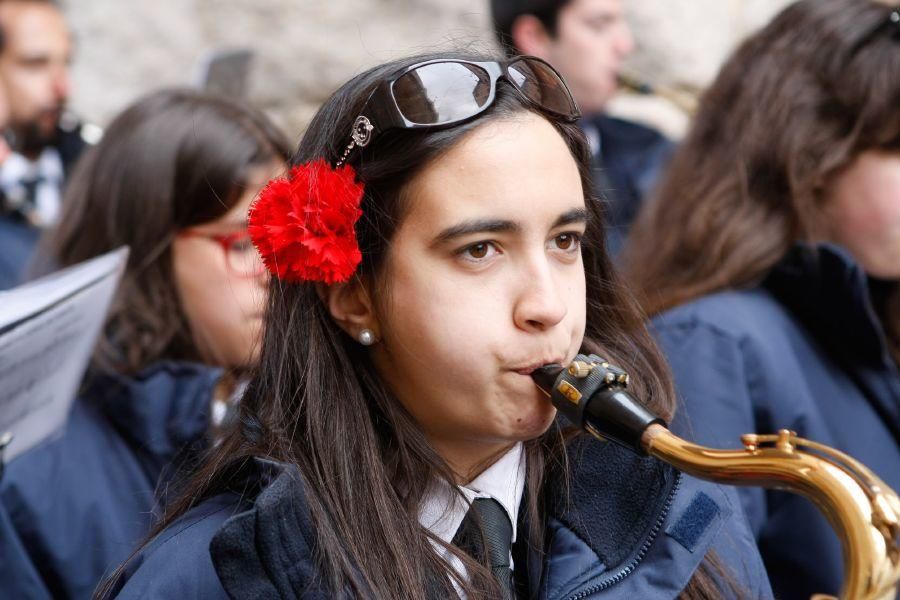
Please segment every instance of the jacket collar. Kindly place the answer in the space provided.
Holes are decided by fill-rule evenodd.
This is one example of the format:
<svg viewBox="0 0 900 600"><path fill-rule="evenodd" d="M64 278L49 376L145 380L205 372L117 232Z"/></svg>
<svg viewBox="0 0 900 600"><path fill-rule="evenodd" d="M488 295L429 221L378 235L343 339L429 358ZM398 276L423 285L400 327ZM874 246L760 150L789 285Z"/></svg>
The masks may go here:
<svg viewBox="0 0 900 600"><path fill-rule="evenodd" d="M116 374L93 374L88 380L83 397L108 418L119 433L137 447L167 463L185 445L202 437L208 429L210 404L215 386L223 372L219 369L193 363L165 361L157 363L132 376Z"/></svg>
<svg viewBox="0 0 900 600"><path fill-rule="evenodd" d="M572 483L567 497L561 476L547 485L548 535L546 554L537 549L528 549L526 562L529 589L543 597L563 597L625 579L643 559L667 515L678 487L679 476L673 468L655 459L641 458L613 444L582 438L572 443ZM260 481L260 491L252 508L231 518L216 535L210 547L214 565L225 589L235 598L251 592L272 597L328 597L314 569L315 535L305 497L305 482L296 466L256 459L253 467ZM579 561L589 567L583 573L572 569L571 556L558 544L568 544L566 536L578 542ZM704 548L697 548L694 563L676 565L684 573L670 572L671 576L688 580L705 553ZM566 585L557 585L563 577ZM548 591L548 582L555 588Z"/></svg>
<svg viewBox="0 0 900 600"><path fill-rule="evenodd" d="M606 567L612 569L628 561L640 548L653 524L664 510L665 501L675 482L675 471L657 459L639 457L630 451L611 443L600 442L587 436L581 436L570 443L569 451L572 465L571 484L568 500L563 492L565 484L560 476L547 487L551 497L549 503L549 515L584 540Z"/></svg>
<svg viewBox="0 0 900 600"><path fill-rule="evenodd" d="M830 244L808 245L798 244L771 270L763 285L792 313L817 340L839 356L851 355L854 362L880 366L890 362L885 333L875 310L870 292L871 284L866 274L843 248Z"/></svg>
<svg viewBox="0 0 900 600"><path fill-rule="evenodd" d="M229 519L210 542L210 554L220 581L230 597L256 597L325 599L329 597L315 568L316 538L307 502L303 477L296 466L262 459L254 459L247 469L245 490L255 488L259 491L252 508Z"/></svg>

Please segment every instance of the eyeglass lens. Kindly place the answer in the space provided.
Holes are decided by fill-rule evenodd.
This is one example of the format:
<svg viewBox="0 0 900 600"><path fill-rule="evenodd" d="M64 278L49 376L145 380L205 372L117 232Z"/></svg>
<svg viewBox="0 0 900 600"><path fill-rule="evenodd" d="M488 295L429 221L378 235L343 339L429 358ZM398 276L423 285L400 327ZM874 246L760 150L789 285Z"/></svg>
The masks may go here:
<svg viewBox="0 0 900 600"><path fill-rule="evenodd" d="M508 71L510 77L518 88L532 101L544 108L562 115L570 116L577 113L577 108L564 84L557 74L548 66L536 60L520 59L509 64Z"/></svg>
<svg viewBox="0 0 900 600"><path fill-rule="evenodd" d="M401 113L409 121L416 124L433 125L451 122L467 118L477 113L487 102L490 95L491 84L489 74L478 66L455 62L442 62L425 65L407 73L396 80L393 85L394 99Z"/></svg>
<svg viewBox="0 0 900 600"><path fill-rule="evenodd" d="M235 274L244 277L252 277L261 274L265 269L264 263L253 245L249 235L245 236L241 236L231 240L227 245L227 249L226 254L229 266Z"/></svg>

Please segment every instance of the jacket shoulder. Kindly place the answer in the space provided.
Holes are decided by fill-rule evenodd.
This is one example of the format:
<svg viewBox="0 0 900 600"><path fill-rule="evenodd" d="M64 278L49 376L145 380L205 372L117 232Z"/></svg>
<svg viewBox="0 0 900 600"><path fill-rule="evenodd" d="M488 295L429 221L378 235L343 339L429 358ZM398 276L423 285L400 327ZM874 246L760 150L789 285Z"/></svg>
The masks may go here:
<svg viewBox="0 0 900 600"><path fill-rule="evenodd" d="M780 411L779 398L794 398L793 407L809 394L803 379L795 375L805 371L811 361L818 360L818 348L810 336L787 310L764 289L714 294L675 308L656 317L650 328L665 355L673 374L681 402L672 429L701 443L719 447L731 447L738 443L740 434L784 426L791 422L784 414L770 423Z"/></svg>
<svg viewBox="0 0 900 600"><path fill-rule="evenodd" d="M607 115L601 115L588 120L596 126L601 134L605 138L630 144L644 146L663 145L670 146L674 144L655 128L629 120Z"/></svg>
<svg viewBox="0 0 900 600"><path fill-rule="evenodd" d="M227 598L214 568L209 550L210 542L228 519L247 507L236 494L229 493L213 497L201 503L159 534L143 549L126 563L122 574L106 597L127 599L132 598L148 599L181 597L210 598Z"/></svg>
<svg viewBox="0 0 900 600"><path fill-rule="evenodd" d="M721 292L705 296L668 310L653 318L652 327L658 331L663 330L667 331L689 328L701 328L732 338L740 339L768 334L770 328L774 331L783 329L785 323L791 320L790 314L774 297L763 289L758 288L750 290Z"/></svg>
<svg viewBox="0 0 900 600"><path fill-rule="evenodd" d="M774 392L778 396L801 393L804 388L802 382L791 374L804 372L811 362L821 361L821 349L812 336L788 309L762 287L751 290L724 292L708 296L669 310L653 319L651 331L663 350L673 372L679 392L687 401L717 402L724 405L745 404L751 399L768 404Z"/></svg>

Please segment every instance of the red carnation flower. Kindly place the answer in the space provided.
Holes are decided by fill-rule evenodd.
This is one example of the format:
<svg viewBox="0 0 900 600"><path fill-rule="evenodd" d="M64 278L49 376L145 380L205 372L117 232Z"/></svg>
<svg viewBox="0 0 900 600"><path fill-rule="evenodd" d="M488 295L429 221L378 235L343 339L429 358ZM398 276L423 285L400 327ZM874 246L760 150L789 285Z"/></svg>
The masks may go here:
<svg viewBox="0 0 900 600"><path fill-rule="evenodd" d="M355 271L362 258L353 226L362 214L359 208L365 186L356 182L355 171L348 164L333 170L322 158L292 168L287 178L272 179L263 189L250 209L248 229L252 240L269 271L286 282L320 281L330 284L347 281Z"/></svg>

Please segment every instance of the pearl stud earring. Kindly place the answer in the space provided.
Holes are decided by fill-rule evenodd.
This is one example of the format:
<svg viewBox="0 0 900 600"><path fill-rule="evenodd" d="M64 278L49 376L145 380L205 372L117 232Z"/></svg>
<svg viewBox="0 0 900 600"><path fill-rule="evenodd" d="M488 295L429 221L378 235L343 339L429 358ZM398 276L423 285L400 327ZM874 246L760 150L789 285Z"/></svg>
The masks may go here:
<svg viewBox="0 0 900 600"><path fill-rule="evenodd" d="M359 343L365 346L370 346L375 343L376 339L374 334L372 330L368 329L364 329L358 334L358 339Z"/></svg>

